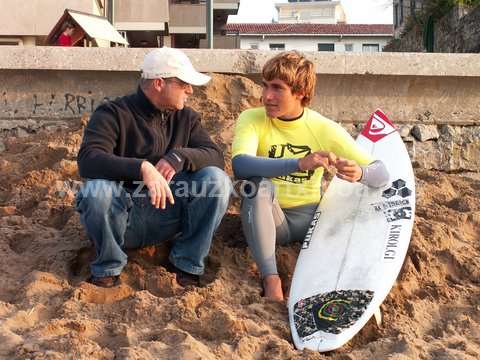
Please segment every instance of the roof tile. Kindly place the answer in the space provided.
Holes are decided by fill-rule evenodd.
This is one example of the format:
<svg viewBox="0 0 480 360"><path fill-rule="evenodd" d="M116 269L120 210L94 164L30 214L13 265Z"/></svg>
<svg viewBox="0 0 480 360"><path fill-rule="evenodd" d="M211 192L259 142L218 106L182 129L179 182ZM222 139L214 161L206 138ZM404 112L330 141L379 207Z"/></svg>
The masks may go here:
<svg viewBox="0 0 480 360"><path fill-rule="evenodd" d="M393 35L393 25L387 24L322 24L300 23L232 23L224 25L224 30L228 33L251 34L283 34L287 35L292 34L301 34L324 35L330 34L341 35L357 35L368 34L389 35Z"/></svg>

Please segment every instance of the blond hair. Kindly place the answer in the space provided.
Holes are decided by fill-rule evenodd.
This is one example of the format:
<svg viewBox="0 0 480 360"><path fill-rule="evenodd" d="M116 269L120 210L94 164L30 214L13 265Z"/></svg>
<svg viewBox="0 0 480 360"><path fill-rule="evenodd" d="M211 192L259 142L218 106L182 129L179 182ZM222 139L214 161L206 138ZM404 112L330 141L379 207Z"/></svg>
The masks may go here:
<svg viewBox="0 0 480 360"><path fill-rule="evenodd" d="M305 95L304 96L300 103L305 107L309 105L314 95L316 80L316 75L313 63L306 59L304 55L296 51L287 51L279 54L267 61L262 70L262 75L265 80L270 81L277 79L284 81L291 89L292 93Z"/></svg>

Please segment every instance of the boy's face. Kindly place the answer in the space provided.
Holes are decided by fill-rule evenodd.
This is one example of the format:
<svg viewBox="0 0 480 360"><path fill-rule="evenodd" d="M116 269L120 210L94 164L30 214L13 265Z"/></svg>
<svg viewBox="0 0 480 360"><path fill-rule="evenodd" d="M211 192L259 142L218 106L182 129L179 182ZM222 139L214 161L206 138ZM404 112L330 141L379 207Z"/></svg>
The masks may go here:
<svg viewBox="0 0 480 360"><path fill-rule="evenodd" d="M262 98L268 117L284 118L286 119L298 117L302 113L303 109L301 102L303 98L303 94L298 94L292 93L291 87L286 84L283 80L278 79L274 79L270 81L263 79L263 87Z"/></svg>

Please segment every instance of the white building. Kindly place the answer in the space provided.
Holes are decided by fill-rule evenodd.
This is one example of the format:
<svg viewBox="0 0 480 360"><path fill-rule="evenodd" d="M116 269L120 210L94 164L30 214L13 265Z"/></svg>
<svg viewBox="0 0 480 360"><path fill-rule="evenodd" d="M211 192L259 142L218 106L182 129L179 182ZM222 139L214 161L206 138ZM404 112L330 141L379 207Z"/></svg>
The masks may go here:
<svg viewBox="0 0 480 360"><path fill-rule="evenodd" d="M393 25L371 24L323 24L301 23L233 24L225 25L224 30L227 36L236 36L238 47L242 49L281 50L318 51L345 52L381 52L386 44L393 38Z"/></svg>
<svg viewBox="0 0 480 360"><path fill-rule="evenodd" d="M274 4L278 11L278 23L308 23L327 24L346 23L346 16L340 1L322 0L306 0L302 1L291 0L287 3Z"/></svg>
<svg viewBox="0 0 480 360"><path fill-rule="evenodd" d="M235 36L237 46L241 49L280 50L317 51L344 52L381 52L386 44L393 38L393 25L348 24L343 8L340 1L324 0L289 0L289 2L275 4L278 11L278 22L274 23L252 24L229 23L223 28L227 36Z"/></svg>

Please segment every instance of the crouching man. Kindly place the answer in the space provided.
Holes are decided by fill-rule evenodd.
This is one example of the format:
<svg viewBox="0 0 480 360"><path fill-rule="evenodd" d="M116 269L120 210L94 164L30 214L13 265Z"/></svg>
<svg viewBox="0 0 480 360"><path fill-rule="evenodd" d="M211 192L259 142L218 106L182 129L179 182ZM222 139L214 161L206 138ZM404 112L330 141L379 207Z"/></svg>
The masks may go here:
<svg viewBox="0 0 480 360"><path fill-rule="evenodd" d="M209 252L213 236L227 208L231 190L231 182L223 170L224 162L222 152L201 126L199 114L185 106L185 101L193 92L192 86L205 85L211 78L196 71L185 54L178 49L162 48L149 52L144 59L140 84L136 92L116 100L104 103L95 110L85 130L82 144L78 156L79 174L87 180L76 199L77 210L88 235L94 244L97 258L91 263L91 283L103 287L113 287L119 283L119 276L127 262L125 250L160 244L169 239L173 239L169 260L169 270L175 274L177 282L182 286L199 285L199 277L204 271L204 261Z"/></svg>

